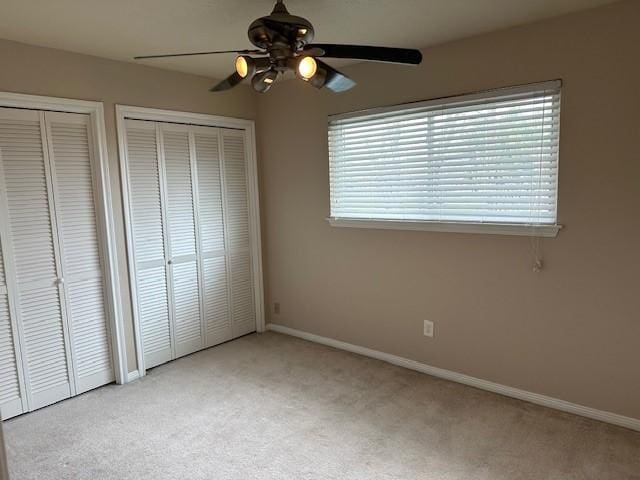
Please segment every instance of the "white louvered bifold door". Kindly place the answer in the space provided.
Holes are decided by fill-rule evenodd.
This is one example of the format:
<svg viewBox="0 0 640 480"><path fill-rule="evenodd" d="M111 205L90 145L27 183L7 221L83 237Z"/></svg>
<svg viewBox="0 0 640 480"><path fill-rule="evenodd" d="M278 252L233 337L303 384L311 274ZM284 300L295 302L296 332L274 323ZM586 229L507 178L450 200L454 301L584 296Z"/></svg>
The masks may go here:
<svg viewBox="0 0 640 480"><path fill-rule="evenodd" d="M196 238L196 227L192 178L189 128L182 125L160 124L165 179L166 217L168 229L170 288L173 311L173 330L176 358L203 348L204 342L200 309L200 293Z"/></svg>
<svg viewBox="0 0 640 480"><path fill-rule="evenodd" d="M1 133L0 148L2 152L3 216L6 221L3 227L7 232L5 238L10 245L5 244L5 264L12 273L6 280L12 283L15 290L16 306L16 321L20 329L25 385L29 409L35 409L70 396L74 392L73 377L69 375L70 361L66 313L61 300L64 294L61 279L52 191L50 168L47 155L44 113L26 110L0 109ZM13 253L9 262L6 254L7 250Z"/></svg>
<svg viewBox="0 0 640 480"><path fill-rule="evenodd" d="M233 338L229 306L229 293L225 244L225 231L224 227L220 143L220 130L209 127L193 127L197 170L197 180L200 244L202 259L203 294L204 317L206 346L212 346Z"/></svg>
<svg viewBox="0 0 640 480"><path fill-rule="evenodd" d="M173 359L173 354L165 254L166 233L162 202L162 189L159 164L159 145L156 132L157 126L152 122L127 120L125 133L127 153L127 173L129 186L130 224L135 266L135 280L132 285L146 369Z"/></svg>
<svg viewBox="0 0 640 480"><path fill-rule="evenodd" d="M124 172L129 184L130 240L133 244L132 260L135 265L134 298L146 369L164 362L257 330L249 221L248 178L244 131L173 123L126 120L125 142L127 155Z"/></svg>
<svg viewBox="0 0 640 480"><path fill-rule="evenodd" d="M254 299L252 266L250 248L247 167L245 145L245 132L227 129L221 129L224 176L227 247L229 254L229 264L231 295L231 312L233 336L235 337L255 331L256 320Z"/></svg>
<svg viewBox="0 0 640 480"><path fill-rule="evenodd" d="M114 381L109 332L105 304L104 275L101 263L92 169L93 148L89 115L80 114L46 112L45 118L52 170L57 222L62 262L61 266L69 325L69 332L76 392L80 393Z"/></svg>

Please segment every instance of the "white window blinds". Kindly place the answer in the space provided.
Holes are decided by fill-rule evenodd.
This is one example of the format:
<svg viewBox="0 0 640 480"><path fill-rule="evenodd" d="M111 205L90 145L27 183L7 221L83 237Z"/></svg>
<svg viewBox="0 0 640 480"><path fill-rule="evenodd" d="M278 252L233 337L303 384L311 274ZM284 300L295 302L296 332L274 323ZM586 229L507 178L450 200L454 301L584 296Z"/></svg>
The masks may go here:
<svg viewBox="0 0 640 480"><path fill-rule="evenodd" d="M486 223L528 225L554 225L556 221L560 96L560 81L538 84L367 111L331 116L329 120L329 139L331 211L331 219L376 220L410 222Z"/></svg>

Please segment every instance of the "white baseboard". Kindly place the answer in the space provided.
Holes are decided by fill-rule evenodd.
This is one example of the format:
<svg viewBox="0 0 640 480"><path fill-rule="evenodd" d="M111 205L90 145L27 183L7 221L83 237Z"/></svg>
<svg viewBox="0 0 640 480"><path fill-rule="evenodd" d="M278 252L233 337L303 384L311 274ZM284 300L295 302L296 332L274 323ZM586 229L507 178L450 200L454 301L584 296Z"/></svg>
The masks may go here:
<svg viewBox="0 0 640 480"><path fill-rule="evenodd" d="M273 331L358 354L369 357L437 377L528 402L619 426L640 431L640 419L633 418L576 404L562 400L481 379L456 372L435 367L412 360L360 346L313 334L280 325L269 323L266 329Z"/></svg>
<svg viewBox="0 0 640 480"><path fill-rule="evenodd" d="M127 383L129 383L138 379L139 377L140 379L139 371L137 370L135 370L131 372L128 372L127 377Z"/></svg>

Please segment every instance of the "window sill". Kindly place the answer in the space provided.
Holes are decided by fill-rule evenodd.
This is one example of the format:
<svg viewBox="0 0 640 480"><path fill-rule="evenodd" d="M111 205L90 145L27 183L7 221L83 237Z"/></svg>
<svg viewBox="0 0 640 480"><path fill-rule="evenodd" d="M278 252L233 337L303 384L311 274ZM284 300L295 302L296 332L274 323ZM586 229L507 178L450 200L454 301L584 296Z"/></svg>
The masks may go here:
<svg viewBox="0 0 640 480"><path fill-rule="evenodd" d="M489 223L417 221L383 220L342 218L331 218L326 219L332 227L342 227L372 229L407 230L420 231L485 234L543 237L555 237L563 225L534 225Z"/></svg>

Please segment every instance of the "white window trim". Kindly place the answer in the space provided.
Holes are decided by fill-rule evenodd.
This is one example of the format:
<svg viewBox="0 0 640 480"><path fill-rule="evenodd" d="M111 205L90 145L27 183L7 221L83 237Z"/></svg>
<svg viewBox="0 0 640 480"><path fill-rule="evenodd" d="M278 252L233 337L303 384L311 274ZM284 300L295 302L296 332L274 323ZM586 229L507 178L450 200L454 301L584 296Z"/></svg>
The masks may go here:
<svg viewBox="0 0 640 480"><path fill-rule="evenodd" d="M116 122L122 186L122 191L125 219L125 230L127 246L127 255L134 327L136 350L137 371L131 372L129 382L146 374L143 351L141 341L142 337L137 312L136 286L134 281L135 264L131 223L130 187L126 173L128 171L125 136L125 119L144 120L237 129L245 131L246 151L248 158L249 229L254 277L254 296L257 332L265 332L265 320L260 220L257 165L257 157L255 133L255 121L214 115L120 105L116 105Z"/></svg>
<svg viewBox="0 0 640 480"><path fill-rule="evenodd" d="M106 304L112 348L112 355L116 380L118 384L127 383L128 374L127 369L121 296L117 260L115 228L111 194L105 123L103 103L90 101L12 93L0 92L0 107L7 107L86 114L90 116L90 122L94 139L95 158L99 161L97 167L93 173L99 186L99 203L97 207L100 245L105 269L106 287L109 300Z"/></svg>
<svg viewBox="0 0 640 480"><path fill-rule="evenodd" d="M556 237L559 231L564 227L560 224L522 224L432 221L412 220L391 220L330 217L326 219L332 227L340 227L370 229L405 230L416 231L486 234L544 237ZM492 98L498 93L505 94L512 94L525 93L535 89L555 89L562 86L561 79L509 87L498 88L471 94L463 94L422 101L329 115L328 121L341 120L360 116L399 111L412 108L431 107L442 105L455 105L455 97L461 97L461 102L466 102Z"/></svg>

